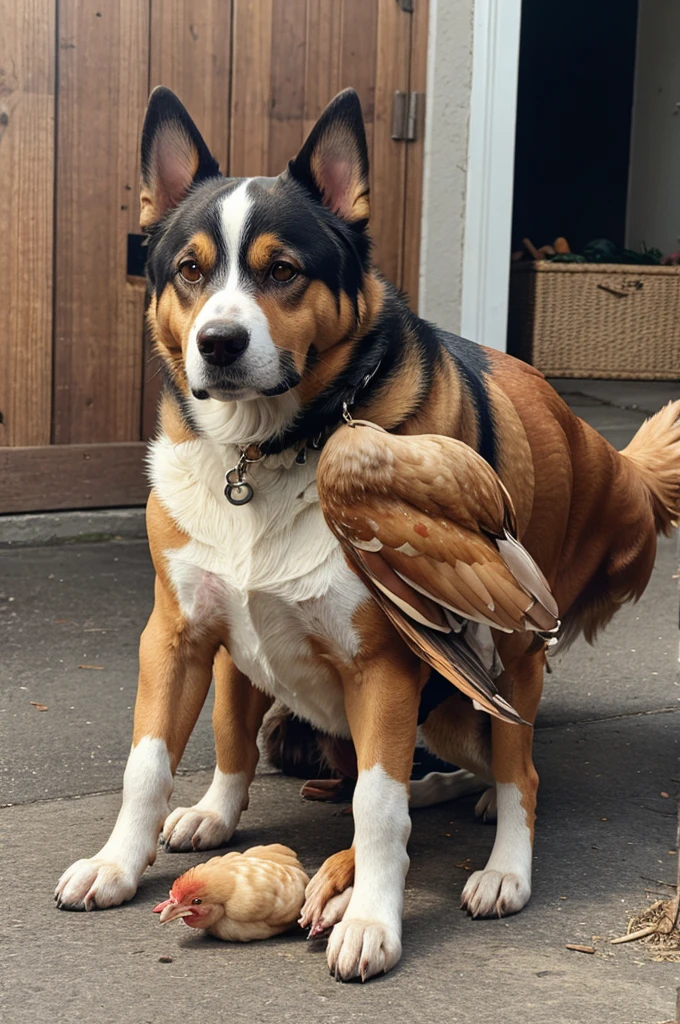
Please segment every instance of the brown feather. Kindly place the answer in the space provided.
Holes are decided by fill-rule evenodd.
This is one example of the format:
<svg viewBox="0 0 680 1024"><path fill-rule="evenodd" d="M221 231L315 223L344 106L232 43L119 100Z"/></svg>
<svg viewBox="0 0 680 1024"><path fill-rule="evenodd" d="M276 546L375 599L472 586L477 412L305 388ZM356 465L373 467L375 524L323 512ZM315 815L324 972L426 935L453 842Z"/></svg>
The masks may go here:
<svg viewBox="0 0 680 1024"><path fill-rule="evenodd" d="M452 629L448 634L433 630L399 613L398 609L381 593L370 577L362 576L368 589L407 644L416 654L428 663L462 692L475 701L489 714L515 724L526 724L513 708L499 693L493 681L476 655ZM349 563L357 569L360 563L355 555L349 554Z"/></svg>
<svg viewBox="0 0 680 1024"><path fill-rule="evenodd" d="M420 657L492 713L516 722L520 718L499 696L492 680L463 638L455 636L444 610L503 631L552 630L557 624L557 606L544 575L516 538L516 517L511 497L496 473L478 453L460 441L436 435L393 436L373 424L357 421L339 428L328 441L320 459L317 477L322 510L352 565L405 640Z"/></svg>

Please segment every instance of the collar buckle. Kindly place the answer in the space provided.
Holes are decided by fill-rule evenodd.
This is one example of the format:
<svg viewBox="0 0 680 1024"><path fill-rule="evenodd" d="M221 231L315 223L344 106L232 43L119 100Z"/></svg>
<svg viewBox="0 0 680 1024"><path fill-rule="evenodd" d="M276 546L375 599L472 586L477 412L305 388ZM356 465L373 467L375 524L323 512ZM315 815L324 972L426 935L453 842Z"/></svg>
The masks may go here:
<svg viewBox="0 0 680 1024"><path fill-rule="evenodd" d="M226 474L226 484L224 492L227 499L230 503L237 506L244 505L250 502L254 496L254 489L251 483L245 480L249 465L263 462L266 457L256 445L250 445L246 447L239 446L240 455L236 466L229 470Z"/></svg>

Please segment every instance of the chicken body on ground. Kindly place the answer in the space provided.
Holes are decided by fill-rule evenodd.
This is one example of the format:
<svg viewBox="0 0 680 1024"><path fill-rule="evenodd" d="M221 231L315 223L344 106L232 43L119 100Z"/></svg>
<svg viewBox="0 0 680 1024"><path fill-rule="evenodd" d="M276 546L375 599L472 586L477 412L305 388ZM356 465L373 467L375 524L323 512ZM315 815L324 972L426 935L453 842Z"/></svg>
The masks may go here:
<svg viewBox="0 0 680 1024"><path fill-rule="evenodd" d="M161 924L181 917L188 926L202 930L222 940L242 942L268 938L286 931L296 925L305 897L305 890L309 880L294 851L281 844L253 847L243 853L233 852L211 859L188 870L174 882L168 899L154 908L154 913L159 913Z"/></svg>

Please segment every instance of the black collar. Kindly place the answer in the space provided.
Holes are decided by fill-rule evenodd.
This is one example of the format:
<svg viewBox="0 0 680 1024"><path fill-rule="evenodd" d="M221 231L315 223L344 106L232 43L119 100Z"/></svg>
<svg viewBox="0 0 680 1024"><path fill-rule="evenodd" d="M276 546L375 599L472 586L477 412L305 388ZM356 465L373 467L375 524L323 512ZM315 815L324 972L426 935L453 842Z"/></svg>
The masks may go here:
<svg viewBox="0 0 680 1024"><path fill-rule="evenodd" d="M276 455L290 448L302 450L308 448L319 450L328 438L343 420L345 412L351 411L359 398L365 399L373 389L383 362L383 357L381 353L371 367L367 368L364 361L358 372L355 366L352 374L335 382L331 388L327 389L318 396L307 410L284 432L261 443L258 447L262 456Z"/></svg>
<svg viewBox="0 0 680 1024"><path fill-rule="evenodd" d="M254 486L246 479L249 465L261 462L271 455L279 454L285 450L292 448L298 448L296 463L305 464L307 449L319 450L343 419L350 421L350 413L358 397L365 397L378 373L382 362L382 355L371 369L358 379L355 372L355 379L350 387L333 387L333 396L337 414L328 422L315 422L315 432L310 431L310 421L309 410L299 422L282 435L268 440L259 445L239 445L240 455L237 464L226 473L225 496L231 504L239 506L249 503L254 497ZM327 393L322 393L312 407L324 402Z"/></svg>

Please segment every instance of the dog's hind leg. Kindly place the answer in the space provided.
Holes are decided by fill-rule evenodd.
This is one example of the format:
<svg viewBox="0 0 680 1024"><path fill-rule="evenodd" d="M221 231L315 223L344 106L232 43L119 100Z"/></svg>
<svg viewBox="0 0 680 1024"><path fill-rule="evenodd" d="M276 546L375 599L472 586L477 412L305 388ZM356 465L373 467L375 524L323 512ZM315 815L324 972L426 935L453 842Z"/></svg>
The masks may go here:
<svg viewBox="0 0 680 1024"><path fill-rule="evenodd" d="M122 806L112 834L104 846L94 857L77 861L60 878L55 893L58 906L65 909L86 910L114 906L132 898L144 869L155 860L159 833L167 812L173 785L173 776L211 684L213 658L217 645L203 632L193 636L171 590L157 577L155 606L140 641L140 672L134 719L133 743L125 771Z"/></svg>
<svg viewBox="0 0 680 1024"><path fill-rule="evenodd" d="M410 786L409 808L414 809L425 808L486 790L489 785L488 781L464 769L450 772L431 772L419 780L412 780Z"/></svg>
<svg viewBox="0 0 680 1024"><path fill-rule="evenodd" d="M461 905L474 917L501 916L521 910L531 895L531 868L538 778L532 759L533 727L512 724L493 718L491 723L492 739L491 766L496 785L498 823L496 837L490 858L484 870L474 872L467 881L462 894ZM508 668L498 681L500 689L526 721L533 723L541 696L545 656L542 650L532 654L524 654L512 660L503 654L503 659Z"/></svg>
<svg viewBox="0 0 680 1024"><path fill-rule="evenodd" d="M224 845L232 836L242 812L248 806L248 790L254 776L259 756L257 736L263 717L272 699L252 686L247 678L235 666L225 649L218 650L214 665L215 697L213 720L216 754L216 767L211 785L200 801L192 807L177 807L165 821L162 838L169 851L204 850Z"/></svg>

